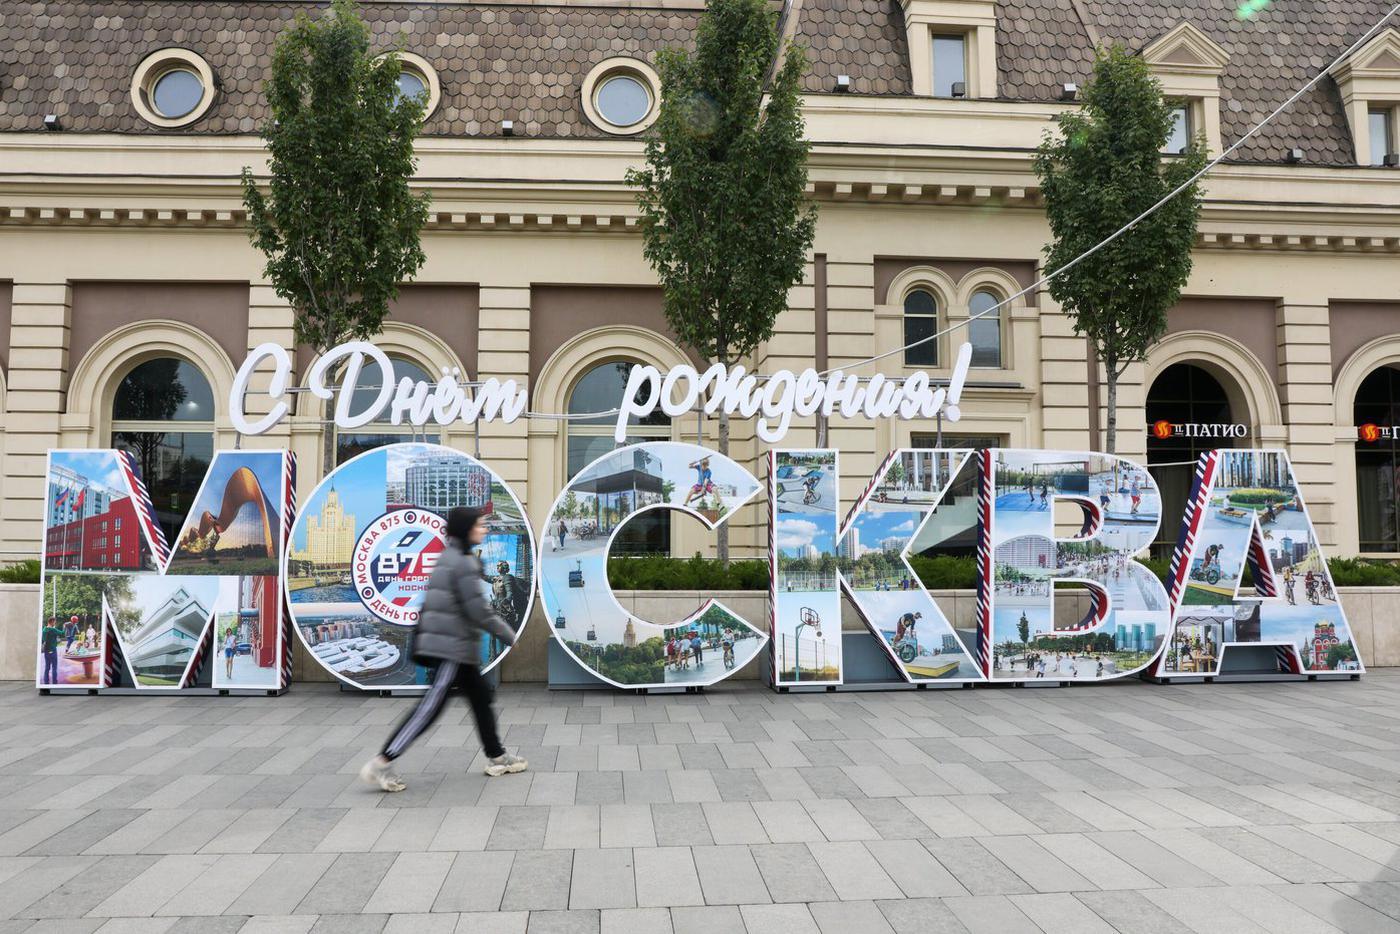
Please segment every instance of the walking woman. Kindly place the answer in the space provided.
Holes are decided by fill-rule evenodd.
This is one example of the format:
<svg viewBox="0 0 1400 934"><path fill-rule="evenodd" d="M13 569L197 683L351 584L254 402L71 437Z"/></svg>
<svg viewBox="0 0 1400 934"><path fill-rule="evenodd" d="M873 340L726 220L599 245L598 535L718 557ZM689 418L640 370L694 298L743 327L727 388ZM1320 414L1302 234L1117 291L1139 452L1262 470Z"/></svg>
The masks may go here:
<svg viewBox="0 0 1400 934"><path fill-rule="evenodd" d="M430 578L414 639L414 659L423 664L436 666L431 686L415 707L391 733L380 754L365 764L360 773L361 780L386 792L399 792L407 786L392 769L392 762L435 722L445 705L450 687L458 685L472 708L478 733L488 759L484 772L492 777L526 770L527 760L507 753L499 738L492 706L492 689L480 670L482 634L487 633L513 645L516 635L493 610L481 560L474 550L485 538L486 527L478 510L456 506L447 513L447 543Z"/></svg>

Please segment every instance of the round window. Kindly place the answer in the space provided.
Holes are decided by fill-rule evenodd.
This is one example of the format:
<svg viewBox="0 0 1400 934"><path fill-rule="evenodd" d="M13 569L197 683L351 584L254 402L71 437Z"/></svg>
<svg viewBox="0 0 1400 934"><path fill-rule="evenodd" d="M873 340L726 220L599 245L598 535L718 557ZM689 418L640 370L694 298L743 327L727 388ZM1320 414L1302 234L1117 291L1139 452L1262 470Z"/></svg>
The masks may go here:
<svg viewBox="0 0 1400 934"><path fill-rule="evenodd" d="M428 87L426 81L418 72L403 67L398 78L398 95L399 99L428 96Z"/></svg>
<svg viewBox="0 0 1400 934"><path fill-rule="evenodd" d="M624 73L608 77L600 84L596 94L596 107L599 114L611 124L622 127L631 126L643 121L650 113L652 102L650 91L641 79Z"/></svg>
<svg viewBox="0 0 1400 934"><path fill-rule="evenodd" d="M203 83L195 72L182 68L177 68L168 71L158 77L151 89L152 106L159 115L168 119L178 119L193 113L202 101L205 91Z"/></svg>

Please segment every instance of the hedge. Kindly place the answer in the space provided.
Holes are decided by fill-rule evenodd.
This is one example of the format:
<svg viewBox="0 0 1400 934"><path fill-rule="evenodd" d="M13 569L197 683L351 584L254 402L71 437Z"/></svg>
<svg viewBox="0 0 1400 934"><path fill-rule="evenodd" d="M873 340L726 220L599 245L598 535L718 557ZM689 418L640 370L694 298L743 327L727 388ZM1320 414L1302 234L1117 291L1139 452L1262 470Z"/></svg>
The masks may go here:
<svg viewBox="0 0 1400 934"><path fill-rule="evenodd" d="M13 584L36 584L40 582L40 562L35 559L29 559L0 568L0 583Z"/></svg>
<svg viewBox="0 0 1400 934"><path fill-rule="evenodd" d="M768 589L768 563L762 560L734 560L727 569L714 560L697 554L688 559L654 556L614 558L609 561L609 581L615 590L763 591ZM920 580L929 590L969 590L976 588L977 570L973 556L935 556L910 555L909 560ZM1400 564L1356 558L1330 558L1329 565L1336 586L1400 586ZM1165 582L1170 569L1170 559L1137 558L1139 562ZM1247 567L1245 584L1250 583Z"/></svg>

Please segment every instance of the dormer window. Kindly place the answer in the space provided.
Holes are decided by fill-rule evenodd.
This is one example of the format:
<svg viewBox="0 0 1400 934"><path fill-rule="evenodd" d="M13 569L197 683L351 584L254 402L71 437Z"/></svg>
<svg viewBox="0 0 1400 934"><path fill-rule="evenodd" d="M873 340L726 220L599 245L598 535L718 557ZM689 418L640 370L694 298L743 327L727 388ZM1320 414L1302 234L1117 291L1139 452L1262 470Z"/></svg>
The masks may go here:
<svg viewBox="0 0 1400 934"><path fill-rule="evenodd" d="M1370 166L1382 166L1394 163L1396 150L1394 126L1395 122L1393 108L1371 110L1368 114L1370 154Z"/></svg>
<svg viewBox="0 0 1400 934"><path fill-rule="evenodd" d="M1163 151L1168 154L1180 154L1185 152L1194 136L1192 125L1190 104L1184 101L1175 103L1171 106L1172 128Z"/></svg>
<svg viewBox="0 0 1400 934"><path fill-rule="evenodd" d="M1400 149L1400 141L1397 137L1397 113L1400 109L1400 31L1390 28L1376 36L1337 68L1334 73L1351 128L1358 164L1376 166L1396 166L1400 161L1396 154Z"/></svg>
<svg viewBox="0 0 1400 934"><path fill-rule="evenodd" d="M966 97L967 80L966 36L959 34L933 35L932 47L933 97Z"/></svg>
<svg viewBox="0 0 1400 934"><path fill-rule="evenodd" d="M996 44L996 0L899 0L904 11L914 94L939 98L995 98L997 94Z"/></svg>
<svg viewBox="0 0 1400 934"><path fill-rule="evenodd" d="M1192 140L1203 136L1209 153L1219 153L1222 148L1219 112L1220 95L1219 78L1229 60L1229 54L1225 49L1190 23L1183 22L1142 49L1141 55L1162 87L1164 96L1173 103L1173 130L1163 151L1174 154L1184 151Z"/></svg>

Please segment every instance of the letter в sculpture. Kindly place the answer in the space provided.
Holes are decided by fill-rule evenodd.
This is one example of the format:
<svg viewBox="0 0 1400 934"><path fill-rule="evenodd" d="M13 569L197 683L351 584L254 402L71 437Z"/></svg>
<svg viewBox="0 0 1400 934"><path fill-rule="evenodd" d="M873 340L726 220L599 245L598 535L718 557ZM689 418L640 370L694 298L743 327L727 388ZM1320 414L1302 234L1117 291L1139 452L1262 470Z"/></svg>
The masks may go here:
<svg viewBox="0 0 1400 934"><path fill-rule="evenodd" d="M984 491L990 501L990 521L983 531L982 556L991 560L991 587L981 587L987 603L978 609L982 620L990 619L990 677L997 680L1066 681L1106 680L1143 670L1155 659L1169 627L1170 616L1165 588L1150 570L1133 559L1153 542L1161 520L1161 498L1147 470L1123 457L1089 452L995 449L982 451ZM1058 534L1055 512L1056 502L1078 506L1075 535ZM1082 616L1059 604L1071 596L1055 585L1069 583L1086 594L1087 610Z"/></svg>

